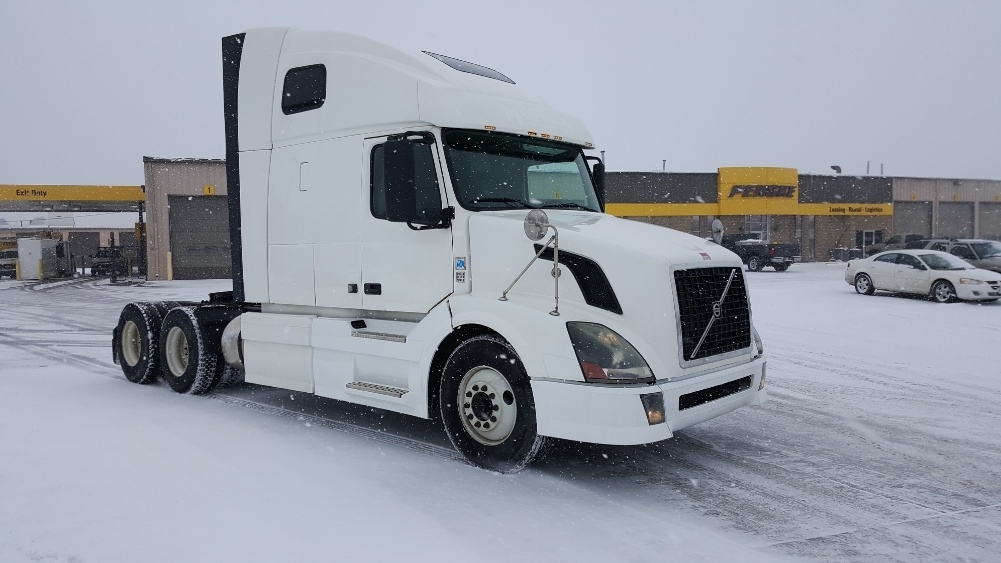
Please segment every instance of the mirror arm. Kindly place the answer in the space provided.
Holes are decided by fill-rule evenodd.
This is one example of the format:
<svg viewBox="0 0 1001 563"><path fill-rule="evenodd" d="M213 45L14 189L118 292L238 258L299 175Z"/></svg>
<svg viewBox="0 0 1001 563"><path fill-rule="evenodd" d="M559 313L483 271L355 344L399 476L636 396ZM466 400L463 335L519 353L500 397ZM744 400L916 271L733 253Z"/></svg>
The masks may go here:
<svg viewBox="0 0 1001 563"><path fill-rule="evenodd" d="M508 301L507 294L535 262L541 255L556 239L555 233L540 249L533 258L512 282L502 293L501 297L498 299L501 301Z"/></svg>

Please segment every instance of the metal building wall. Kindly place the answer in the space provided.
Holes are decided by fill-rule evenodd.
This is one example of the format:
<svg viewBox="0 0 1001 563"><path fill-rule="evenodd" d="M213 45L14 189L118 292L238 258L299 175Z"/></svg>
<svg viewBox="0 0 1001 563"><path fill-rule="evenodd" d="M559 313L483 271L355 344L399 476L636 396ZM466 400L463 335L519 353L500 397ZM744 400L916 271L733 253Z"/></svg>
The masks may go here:
<svg viewBox="0 0 1001 563"><path fill-rule="evenodd" d="M656 172L609 172L606 176L606 198L608 202L623 203L714 203L718 201L718 173L678 173Z"/></svg>
<svg viewBox="0 0 1001 563"><path fill-rule="evenodd" d="M910 203L931 206L931 236L952 236L979 237L992 236L991 232L1001 232L1001 216L991 213L1001 201L1001 181L993 180L909 178L893 178L893 194L898 208L903 204ZM912 217L903 214L893 228L899 233L923 231L913 229Z"/></svg>
<svg viewBox="0 0 1001 563"><path fill-rule="evenodd" d="M226 195L226 184L225 161L212 159L171 159L144 157L144 171L146 195L148 271L148 280L168 280L168 255L170 247L169 195L197 196L210 195ZM218 217L218 229L226 232L228 241L228 216Z"/></svg>

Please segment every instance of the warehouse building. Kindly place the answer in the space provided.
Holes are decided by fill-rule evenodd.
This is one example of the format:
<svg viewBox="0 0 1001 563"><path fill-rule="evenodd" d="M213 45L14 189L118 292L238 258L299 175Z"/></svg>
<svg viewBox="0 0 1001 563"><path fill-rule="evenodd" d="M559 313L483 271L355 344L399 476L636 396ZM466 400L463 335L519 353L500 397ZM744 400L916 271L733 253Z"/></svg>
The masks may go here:
<svg viewBox="0 0 1001 563"><path fill-rule="evenodd" d="M799 243L805 261L825 261L834 256L846 256L846 250L881 242L894 233L914 233L930 237L965 237L1001 239L1001 181L799 174L796 169L767 167L729 167L710 173L614 172L607 173L607 210L610 214L672 228L709 238L712 219L721 218L728 233L757 233L776 242ZM148 279L230 278L231 263L224 159L172 159L144 157L147 221Z"/></svg>
<svg viewBox="0 0 1001 563"><path fill-rule="evenodd" d="M861 249L897 233L912 233L930 237L961 237L1001 239L1001 182L986 180L932 179L800 174L796 169L763 167L722 167L715 173L609 172L607 178L607 211L614 215L661 225L707 238L712 220L719 217L729 233L756 233L775 242L799 243L804 261L827 260L834 256L844 256L846 249Z"/></svg>
<svg viewBox="0 0 1001 563"><path fill-rule="evenodd" d="M174 159L143 157L147 218L147 230L148 280L229 278L231 274L231 259L229 237L225 161L220 159Z"/></svg>

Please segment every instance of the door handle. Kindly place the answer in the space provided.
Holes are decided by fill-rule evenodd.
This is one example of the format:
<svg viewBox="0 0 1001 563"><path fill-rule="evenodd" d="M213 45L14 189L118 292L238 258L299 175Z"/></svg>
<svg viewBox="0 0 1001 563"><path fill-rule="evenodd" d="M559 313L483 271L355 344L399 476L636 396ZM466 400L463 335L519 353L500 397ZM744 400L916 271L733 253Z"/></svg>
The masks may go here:
<svg viewBox="0 0 1001 563"><path fill-rule="evenodd" d="M367 295L382 295L382 290L381 283L364 283L364 293Z"/></svg>

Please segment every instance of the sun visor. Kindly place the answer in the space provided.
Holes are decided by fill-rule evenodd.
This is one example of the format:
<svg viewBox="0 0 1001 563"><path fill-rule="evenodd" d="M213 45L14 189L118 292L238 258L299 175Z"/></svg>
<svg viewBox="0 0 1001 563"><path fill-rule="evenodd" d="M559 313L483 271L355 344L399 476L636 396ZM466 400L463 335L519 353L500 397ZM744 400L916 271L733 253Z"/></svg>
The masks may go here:
<svg viewBox="0 0 1001 563"><path fill-rule="evenodd" d="M418 89L421 120L442 127L487 130L534 136L581 145L587 147L593 146L590 134L580 121L562 113L545 104L491 93L463 90L448 86L442 86L421 82Z"/></svg>

